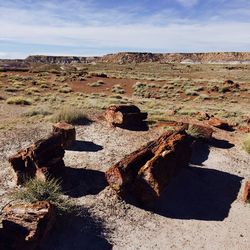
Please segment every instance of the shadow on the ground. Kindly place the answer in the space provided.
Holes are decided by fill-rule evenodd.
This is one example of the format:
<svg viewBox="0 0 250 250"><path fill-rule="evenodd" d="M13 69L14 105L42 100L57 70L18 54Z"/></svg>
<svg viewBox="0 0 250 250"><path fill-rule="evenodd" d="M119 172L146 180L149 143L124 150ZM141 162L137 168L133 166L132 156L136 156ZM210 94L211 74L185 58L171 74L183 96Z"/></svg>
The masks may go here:
<svg viewBox="0 0 250 250"><path fill-rule="evenodd" d="M210 151L209 145L205 142L199 141L197 141L193 143L192 148L191 164L203 166L203 162L207 160L209 155Z"/></svg>
<svg viewBox="0 0 250 250"><path fill-rule="evenodd" d="M73 124L76 125L91 125L94 121L90 119L87 117L80 117L80 118L74 121Z"/></svg>
<svg viewBox="0 0 250 250"><path fill-rule="evenodd" d="M183 169L169 184L163 192L159 200L149 207L143 206L136 201L133 197L127 197L126 201L131 204L144 209L148 210L165 217L177 219L183 219L187 220L191 219L195 220L214 221L223 221L228 216L232 203L237 197L237 195L241 186L241 177L224 172L212 169L193 167L190 166Z"/></svg>
<svg viewBox="0 0 250 250"><path fill-rule="evenodd" d="M74 214L59 216L56 219L55 225L50 232L47 240L42 245L41 250L82 250L80 249L89 250L108 250L112 249L112 245L103 237L104 228L101 222L91 217L88 211L83 211L79 214Z"/></svg>
<svg viewBox="0 0 250 250"><path fill-rule="evenodd" d="M207 160L210 152L210 147L214 147L224 149L229 149L235 146L231 143L226 140L216 139L217 138L212 138L211 140L207 142L203 141L195 141L192 146L192 151L191 164L203 166L203 162Z"/></svg>
<svg viewBox="0 0 250 250"><path fill-rule="evenodd" d="M235 146L235 145L226 140L216 139L217 138L212 138L212 139L209 143L209 145L213 147L225 149L229 149Z"/></svg>
<svg viewBox="0 0 250 250"><path fill-rule="evenodd" d="M71 197L77 198L86 195L91 194L95 195L102 191L107 185L104 172L99 171L95 170L86 169L82 169L67 167L65 167L64 170L62 180L62 187L64 192Z"/></svg>
<svg viewBox="0 0 250 250"><path fill-rule="evenodd" d="M87 152L96 152L101 150L104 148L100 145L96 144L91 141L83 141L77 140L73 143L75 144L68 150L72 151Z"/></svg>
<svg viewBox="0 0 250 250"><path fill-rule="evenodd" d="M222 221L228 216L231 204L237 197L241 184L241 177L217 170L194 167L187 167L176 177L172 181L167 187L159 200L156 204L154 211L155 212L163 216L180 219L190 219L214 221Z"/></svg>
<svg viewBox="0 0 250 250"><path fill-rule="evenodd" d="M148 131L149 129L148 123L145 121L141 121L143 122L132 124L134 125L130 125L118 126L116 127L120 127L120 128L132 131Z"/></svg>

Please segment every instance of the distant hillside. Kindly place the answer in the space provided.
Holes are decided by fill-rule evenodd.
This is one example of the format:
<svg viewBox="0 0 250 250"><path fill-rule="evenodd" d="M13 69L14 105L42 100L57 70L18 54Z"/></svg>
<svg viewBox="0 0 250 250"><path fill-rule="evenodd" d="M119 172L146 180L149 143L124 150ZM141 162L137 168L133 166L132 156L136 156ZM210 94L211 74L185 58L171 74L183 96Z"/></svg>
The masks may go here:
<svg viewBox="0 0 250 250"><path fill-rule="evenodd" d="M99 58L97 57L86 57L68 56L55 56L37 55L33 55L26 58L25 61L29 63L37 63L56 64L61 64L80 63L90 63L97 60Z"/></svg>
<svg viewBox="0 0 250 250"><path fill-rule="evenodd" d="M116 63L120 64L131 63L144 63L148 62L171 63L183 63L188 64L205 63L228 64L250 64L250 52L222 52L200 53L150 53L128 52L121 52L119 53L109 54L99 57L88 57L66 56L57 56L35 55L30 56L23 60L0 60L0 67L3 63L7 64L12 61L12 63L29 65L34 63L49 64L65 64L88 63L98 62L109 63Z"/></svg>
<svg viewBox="0 0 250 250"><path fill-rule="evenodd" d="M106 55L98 59L103 62L116 63L136 63L149 62L172 63L250 63L250 52L223 52L201 53L132 53L120 52L122 53L110 54Z"/></svg>

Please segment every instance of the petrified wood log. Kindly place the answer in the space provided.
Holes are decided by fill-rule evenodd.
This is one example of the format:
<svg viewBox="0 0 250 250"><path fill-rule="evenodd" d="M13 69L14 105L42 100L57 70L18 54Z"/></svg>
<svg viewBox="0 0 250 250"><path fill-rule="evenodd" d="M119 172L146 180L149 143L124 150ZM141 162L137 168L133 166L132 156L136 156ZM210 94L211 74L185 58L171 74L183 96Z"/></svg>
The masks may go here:
<svg viewBox="0 0 250 250"><path fill-rule="evenodd" d="M61 134L62 138L62 144L64 149L70 149L75 142L76 138L76 131L74 126L65 122L60 122L53 125L53 133L57 133Z"/></svg>
<svg viewBox="0 0 250 250"><path fill-rule="evenodd" d="M3 217L2 224L3 226L0 230L0 249L8 249L12 250L21 249L26 249L28 250L37 249L39 245L46 237L53 224L54 218L54 209L52 205L46 201L42 201L31 204L25 204L7 205L3 210Z"/></svg>
<svg viewBox="0 0 250 250"><path fill-rule="evenodd" d="M250 204L250 181L247 181L244 186L243 191L243 201L245 202L249 202Z"/></svg>
<svg viewBox="0 0 250 250"><path fill-rule="evenodd" d="M105 119L111 124L115 126L119 126L123 127L137 125L141 125L139 124L143 122L143 120L147 119L147 113L142 113L139 108L134 105L110 105L112 106L108 107L105 113Z"/></svg>
<svg viewBox="0 0 250 250"><path fill-rule="evenodd" d="M130 192L135 196L143 203L150 203L154 200L159 197L162 191L172 178L184 166L188 165L191 155L191 138L183 130L178 132L169 132L165 133L156 140L149 143L145 146L128 155L116 164L107 170L106 174L106 178L110 186L120 195L122 195Z"/></svg>
<svg viewBox="0 0 250 250"><path fill-rule="evenodd" d="M30 146L26 149L18 151L17 154L9 158L9 161L15 173L16 177L16 181L18 185L22 184L28 179L37 177L43 179L45 179L50 176L54 176L57 177L61 175L62 168L64 167L64 163L63 159L64 155L64 150L62 146L61 139L61 134L51 134L48 138L40 140Z"/></svg>

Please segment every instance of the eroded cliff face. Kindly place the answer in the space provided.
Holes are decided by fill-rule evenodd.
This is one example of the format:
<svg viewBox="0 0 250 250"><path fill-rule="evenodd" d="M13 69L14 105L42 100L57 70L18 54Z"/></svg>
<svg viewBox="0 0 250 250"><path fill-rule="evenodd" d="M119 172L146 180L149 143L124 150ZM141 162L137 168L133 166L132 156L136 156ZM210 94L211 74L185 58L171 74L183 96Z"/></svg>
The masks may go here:
<svg viewBox="0 0 250 250"><path fill-rule="evenodd" d="M222 52L200 53L127 53L123 52L121 53L113 54L109 54L102 57L99 60L103 62L116 63L136 63L149 62L172 63L250 63L250 52Z"/></svg>
<svg viewBox="0 0 250 250"><path fill-rule="evenodd" d="M10 61L15 62L19 64L25 63L26 64L38 63L47 64L66 64L89 63L99 62L108 63L116 63L120 64L131 63L145 63L149 62L170 63L185 63L189 64L196 63L205 63L232 64L241 63L250 64L250 52L222 52L200 53L152 53L126 52L119 52L121 53L108 54L101 57L88 57L66 56L57 56L35 55L30 56L23 60L0 60L0 63L4 61Z"/></svg>
<svg viewBox="0 0 250 250"><path fill-rule="evenodd" d="M90 63L97 60L99 58L97 57L86 57L68 56L54 56L38 55L34 55L26 58L25 61L31 63L36 63L55 64L62 64L81 63Z"/></svg>

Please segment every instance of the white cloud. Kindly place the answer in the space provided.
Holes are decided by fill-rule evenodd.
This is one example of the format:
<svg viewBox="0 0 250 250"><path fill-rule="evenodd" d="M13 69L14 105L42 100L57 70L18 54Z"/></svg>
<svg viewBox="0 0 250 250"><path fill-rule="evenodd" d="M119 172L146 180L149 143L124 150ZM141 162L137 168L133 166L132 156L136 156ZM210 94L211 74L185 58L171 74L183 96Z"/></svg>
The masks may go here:
<svg viewBox="0 0 250 250"><path fill-rule="evenodd" d="M178 3L185 7L192 7L198 4L199 0L177 0Z"/></svg>

